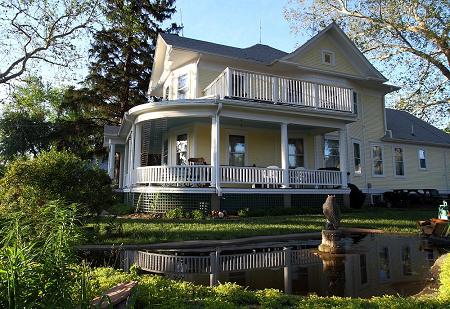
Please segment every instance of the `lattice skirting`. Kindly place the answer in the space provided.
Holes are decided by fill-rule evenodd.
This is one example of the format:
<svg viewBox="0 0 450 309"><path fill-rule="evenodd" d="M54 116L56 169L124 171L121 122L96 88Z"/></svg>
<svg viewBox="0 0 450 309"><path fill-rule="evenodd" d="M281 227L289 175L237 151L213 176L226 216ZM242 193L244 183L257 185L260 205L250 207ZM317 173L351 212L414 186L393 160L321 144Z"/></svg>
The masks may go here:
<svg viewBox="0 0 450 309"><path fill-rule="evenodd" d="M124 202L141 212L154 213L164 213L171 209L180 208L186 211L190 211L198 209L204 211L205 213L209 213L211 209L211 194L183 193L135 193L125 193Z"/></svg>
<svg viewBox="0 0 450 309"><path fill-rule="evenodd" d="M260 212L266 214L274 214L287 212L292 213L322 213L322 205L326 199L327 194L294 194L290 195L276 194L225 194L219 200L220 206L220 210L224 210L231 214L236 213L241 209L248 208L252 213L256 214ZM171 209L180 208L186 211L190 211L198 209L206 213L210 213L213 199L211 194L205 193L142 193L130 192L124 194L124 203L125 203L142 212L153 213L164 213ZM336 194L336 202L342 209L344 206L344 196L341 194Z"/></svg>

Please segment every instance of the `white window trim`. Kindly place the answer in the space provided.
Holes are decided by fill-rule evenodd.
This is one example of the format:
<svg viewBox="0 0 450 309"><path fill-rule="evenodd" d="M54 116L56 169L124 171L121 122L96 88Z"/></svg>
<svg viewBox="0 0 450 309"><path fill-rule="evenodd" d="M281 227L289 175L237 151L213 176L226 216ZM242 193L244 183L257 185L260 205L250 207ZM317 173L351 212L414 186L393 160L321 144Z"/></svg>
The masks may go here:
<svg viewBox="0 0 450 309"><path fill-rule="evenodd" d="M388 246L377 246L377 250L378 254L377 256L378 262L378 269L382 268L381 267L380 254L380 248L387 248L388 250L388 254L387 258L388 262L388 266L390 277L386 279L381 279L378 275L378 280L381 282L390 282L392 279L392 263L391 252L391 248Z"/></svg>
<svg viewBox="0 0 450 309"><path fill-rule="evenodd" d="M333 140L338 141L339 159L340 157L340 144L341 142L338 135L333 135L329 134L331 135L325 135L323 139L322 149L323 155L323 166L325 169L326 165L326 161L325 146L326 140Z"/></svg>
<svg viewBox="0 0 450 309"><path fill-rule="evenodd" d="M321 52L321 63L324 65L331 66L335 66L335 52L326 49L322 49ZM331 54L331 63L329 63L325 62L325 55L326 53Z"/></svg>
<svg viewBox="0 0 450 309"><path fill-rule="evenodd" d="M406 178L406 173L405 154L405 150L403 146L399 145L393 145L392 148L393 172L393 176L397 178ZM403 159L403 167L404 175L397 175L396 173L395 148L400 148L402 149Z"/></svg>
<svg viewBox="0 0 450 309"><path fill-rule="evenodd" d="M385 177L385 172L386 168L385 163L385 156L384 145L382 144L372 143L370 146L371 159L371 163L372 177ZM383 174L381 174L379 175L374 173L375 169L374 170L374 165L373 148L374 146L378 146L381 147L382 154L383 170Z"/></svg>
<svg viewBox="0 0 450 309"><path fill-rule="evenodd" d="M168 134L169 153L168 154L169 158L168 163L169 166L175 166L176 164L176 148L177 136L179 135L186 134L188 143L187 154L188 160L192 155L193 151L192 150L195 145L194 146L191 140L192 132L192 126L186 125L184 125L170 130Z"/></svg>
<svg viewBox="0 0 450 309"><path fill-rule="evenodd" d="M248 137L248 133L245 131L238 130L226 129L226 135L225 133L226 138L225 145L226 154L225 163L229 167L230 155L229 149L230 145L229 143L230 135L233 135L244 136L245 145L244 162L244 166L249 166L249 161L248 163L249 156L248 149L248 141L249 143Z"/></svg>
<svg viewBox="0 0 450 309"><path fill-rule="evenodd" d="M427 150L424 148L420 148L417 150L418 166L419 170L424 171L428 169ZM420 164L420 152L421 150L424 151L425 159L425 168L422 168Z"/></svg>
<svg viewBox="0 0 450 309"><path fill-rule="evenodd" d="M363 160L364 156L363 153L363 149L361 141L357 139L351 139L352 158L353 158L352 162L353 170L353 175L358 177L362 176L363 172L363 166L364 168ZM360 159L361 171L359 172L356 171L355 161L354 152L354 144L359 144L360 152Z"/></svg>

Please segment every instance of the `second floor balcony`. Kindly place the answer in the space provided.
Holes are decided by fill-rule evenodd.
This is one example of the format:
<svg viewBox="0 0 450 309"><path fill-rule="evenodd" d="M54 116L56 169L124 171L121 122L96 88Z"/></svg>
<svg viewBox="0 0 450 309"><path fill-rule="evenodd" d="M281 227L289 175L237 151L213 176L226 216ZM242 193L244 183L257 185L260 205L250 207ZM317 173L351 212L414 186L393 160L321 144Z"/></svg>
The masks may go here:
<svg viewBox="0 0 450 309"><path fill-rule="evenodd" d="M226 68L218 77L205 88L203 92L205 96L210 96L259 102L264 102L325 110L354 113L354 93L351 88L347 88L323 84L266 74L228 68Z"/></svg>

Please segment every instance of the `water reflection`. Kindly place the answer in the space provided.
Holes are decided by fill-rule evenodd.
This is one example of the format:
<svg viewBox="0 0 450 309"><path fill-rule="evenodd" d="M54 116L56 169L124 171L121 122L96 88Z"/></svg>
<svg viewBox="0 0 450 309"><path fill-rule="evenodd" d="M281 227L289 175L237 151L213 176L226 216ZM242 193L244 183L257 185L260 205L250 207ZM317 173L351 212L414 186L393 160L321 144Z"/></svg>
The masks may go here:
<svg viewBox="0 0 450 309"><path fill-rule="evenodd" d="M217 275L219 282L233 282L251 289L276 288L293 294L306 295L313 293L322 296L370 297L376 295L392 294L411 295L419 292L425 286L429 272L429 268L440 253L438 248L432 247L418 237L410 237L379 235L371 235L348 238L347 253L337 255L323 254L314 249L306 249L317 257L303 261L296 260L295 255L286 267L257 269L242 271L221 272ZM197 274L171 275L175 277L200 284L208 285L210 279L208 274ZM304 248L304 244L298 243L284 244L296 249Z"/></svg>

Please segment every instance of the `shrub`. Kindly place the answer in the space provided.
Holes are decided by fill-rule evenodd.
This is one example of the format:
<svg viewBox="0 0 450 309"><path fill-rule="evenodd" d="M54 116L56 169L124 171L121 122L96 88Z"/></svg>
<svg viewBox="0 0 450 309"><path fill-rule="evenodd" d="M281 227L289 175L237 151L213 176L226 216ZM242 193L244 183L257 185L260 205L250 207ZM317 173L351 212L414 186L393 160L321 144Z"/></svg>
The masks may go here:
<svg viewBox="0 0 450 309"><path fill-rule="evenodd" d="M238 210L237 215L240 217L249 217L250 215L250 209L248 208L245 208Z"/></svg>
<svg viewBox="0 0 450 309"><path fill-rule="evenodd" d="M439 278L440 282L439 293L440 297L444 298L445 299L450 299L450 254L447 254L445 258L445 259L441 265L440 273Z"/></svg>
<svg viewBox="0 0 450 309"><path fill-rule="evenodd" d="M184 217L184 213L182 209L180 208L169 209L165 214L165 217L169 219L180 219Z"/></svg>
<svg viewBox="0 0 450 309"><path fill-rule="evenodd" d="M88 162L83 161L74 155L66 151L59 152L54 150L47 152L42 152L34 159L21 158L14 161L8 166L4 176L0 181L0 200L3 207L27 207L28 205L41 206L52 200L61 200L69 204L75 203L85 208L91 212L99 213L103 209L111 205L112 197L111 181L106 173L95 166L91 166Z"/></svg>
<svg viewBox="0 0 450 309"><path fill-rule="evenodd" d="M203 220L205 218L205 214L200 210L193 210L191 213L191 217L195 220Z"/></svg>
<svg viewBox="0 0 450 309"><path fill-rule="evenodd" d="M113 204L108 210L109 213L115 215L125 215L133 213L134 209L130 206L126 204L120 203L115 203L117 204Z"/></svg>

